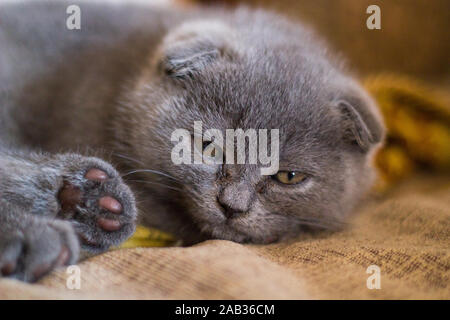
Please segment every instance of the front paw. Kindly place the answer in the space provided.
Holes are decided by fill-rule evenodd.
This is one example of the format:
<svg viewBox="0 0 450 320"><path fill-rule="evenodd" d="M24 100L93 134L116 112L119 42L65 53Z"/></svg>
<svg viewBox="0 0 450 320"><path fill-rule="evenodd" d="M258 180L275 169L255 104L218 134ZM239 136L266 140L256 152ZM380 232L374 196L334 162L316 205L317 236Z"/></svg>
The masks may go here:
<svg viewBox="0 0 450 320"><path fill-rule="evenodd" d="M63 186L59 192L58 197L61 209L58 217L70 220L81 241L82 249L92 253L97 253L105 251L111 246L119 245L134 233L136 220L136 209L134 196L128 186L124 183L116 170L110 165L100 159L77 156L70 159L63 175Z"/></svg>
<svg viewBox="0 0 450 320"><path fill-rule="evenodd" d="M51 220L39 217L38 219L31 219L25 223L23 228L8 232L2 232L0 235L0 277L8 277L29 282L34 282L54 269L61 266L73 264L77 262L79 253L79 243L72 227L68 222Z"/></svg>

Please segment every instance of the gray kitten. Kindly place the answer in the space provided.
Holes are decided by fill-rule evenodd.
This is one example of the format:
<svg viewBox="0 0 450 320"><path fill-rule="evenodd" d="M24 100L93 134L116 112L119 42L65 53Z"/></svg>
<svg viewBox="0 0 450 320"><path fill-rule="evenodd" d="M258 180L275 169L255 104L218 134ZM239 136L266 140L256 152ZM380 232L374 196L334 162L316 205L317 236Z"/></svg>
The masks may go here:
<svg viewBox="0 0 450 320"><path fill-rule="evenodd" d="M128 238L134 231L138 208L140 222L175 234L188 245L209 238L225 239L241 242L267 243L294 236L309 228L337 228L372 183L371 156L382 140L384 131L380 116L372 100L338 63L329 58L324 48L306 28L269 13L241 8L232 12L209 9L183 10L134 5L94 4L81 3L81 30L67 30L66 23L68 2L60 1L6 4L0 5L0 267L2 275L33 282L57 266L75 263L82 254L102 252ZM272 176L262 176L257 165L175 165L171 160L171 133L180 127L192 131L193 121L202 121L204 129L263 128L280 130L280 171ZM135 190L138 203L128 185ZM122 176L108 162L114 163Z"/></svg>

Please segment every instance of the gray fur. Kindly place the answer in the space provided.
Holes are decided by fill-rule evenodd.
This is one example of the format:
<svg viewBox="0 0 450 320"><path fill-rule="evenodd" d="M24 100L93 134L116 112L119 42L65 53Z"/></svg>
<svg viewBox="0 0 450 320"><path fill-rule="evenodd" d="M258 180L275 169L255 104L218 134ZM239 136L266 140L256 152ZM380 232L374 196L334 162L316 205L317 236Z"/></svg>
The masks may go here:
<svg viewBox="0 0 450 320"><path fill-rule="evenodd" d="M56 221L64 226L67 237L61 237L61 242L68 241L74 262L78 254L74 233L80 234L99 246L81 246L84 251L97 253L118 244L133 233L135 221L134 197L114 168L98 158L89 157L94 149L97 156L115 164L137 196L140 222L175 234L188 245L211 237L242 242L266 243L294 236L309 228L337 229L372 183L371 157L383 138L384 131L380 116L372 100L339 63L330 58L325 48L307 28L272 14L240 8L233 12L204 9L184 11L128 5L124 6L82 4L82 31L65 30L65 2L59 1L54 3L31 3L0 6L0 100L1 112L0 147L0 218L0 249L0 263L20 256L21 266L17 271L20 278L33 281L24 272L43 260L53 261L49 254L32 254L33 258L24 257L15 241L15 230L22 232L21 245L32 223L43 230ZM179 128L192 130L193 121L202 121L205 128L280 129L280 170L304 172L310 178L298 185L283 185L261 174L257 165L174 165L170 159L172 131ZM122 203L125 214L120 218L126 227L115 233L103 233L94 223L101 214L96 201L103 195L111 195ZM57 196L65 180L79 187L85 196L83 207L78 208L76 214L61 215ZM111 181L98 184L85 180L84 175L92 167L101 168L112 177ZM244 213L230 220L224 215L222 205L239 210ZM53 236L43 231L37 236L42 243ZM35 246L35 252L46 251Z"/></svg>

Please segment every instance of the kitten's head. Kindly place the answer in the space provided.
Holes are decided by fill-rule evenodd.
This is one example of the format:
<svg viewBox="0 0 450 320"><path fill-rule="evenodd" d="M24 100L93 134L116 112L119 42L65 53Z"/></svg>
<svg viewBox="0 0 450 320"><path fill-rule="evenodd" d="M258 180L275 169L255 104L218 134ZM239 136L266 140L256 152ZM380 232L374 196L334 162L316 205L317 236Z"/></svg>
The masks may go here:
<svg viewBox="0 0 450 320"><path fill-rule="evenodd" d="M312 42L310 34L301 27L278 20L276 26L269 26L271 15L239 13L230 23L214 22L190 22L180 26L165 38L150 67L133 90L132 105L142 111L130 121L127 131L128 152L148 167L168 175L145 176L153 183L161 183L171 187L155 186L145 196L174 210L205 237L265 243L299 233L304 226L330 228L338 227L357 201L372 183L372 173L369 162L370 156L383 137L383 125L373 102L359 86L330 63L321 47ZM186 129L194 136L193 127L194 121L202 121L204 131L211 128L222 130L224 138L226 129L279 129L279 172L271 176L261 175L260 166L249 164L188 164L175 165L171 159L171 151L176 143L171 141L171 133L177 129Z"/></svg>

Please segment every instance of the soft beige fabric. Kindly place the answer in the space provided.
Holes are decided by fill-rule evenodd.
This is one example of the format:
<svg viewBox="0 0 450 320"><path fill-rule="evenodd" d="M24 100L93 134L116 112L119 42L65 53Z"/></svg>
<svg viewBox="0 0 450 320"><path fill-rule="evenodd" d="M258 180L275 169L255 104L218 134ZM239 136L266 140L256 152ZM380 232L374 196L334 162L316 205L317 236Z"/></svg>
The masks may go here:
<svg viewBox="0 0 450 320"><path fill-rule="evenodd" d="M259 250L266 257L295 272L306 284L305 291L315 298L350 299L450 299L450 177L442 177L438 179L422 179L407 182L396 190L391 191L390 196L384 199L379 199L361 209L349 230L329 236L313 237L290 244L264 247ZM381 268L381 290L369 290L366 286L367 276L366 271L367 267L374 264Z"/></svg>
<svg viewBox="0 0 450 320"><path fill-rule="evenodd" d="M361 298L377 298L400 299L427 298L449 299L450 257L450 176L436 178L421 178L414 181L408 180L401 186L389 192L389 196L373 200L362 207L348 229L339 233L305 236L292 242L264 246L242 245L226 241L209 241L190 248L142 248L117 250L90 259L80 264L82 277L81 290L70 290L66 288L67 274L62 270L55 272L44 279L38 284L30 285L10 280L0 280L0 299L38 299L59 298L92 299L96 298L189 299L244 299ZM366 286L367 277L366 270L372 263L381 267L381 289L368 290Z"/></svg>

